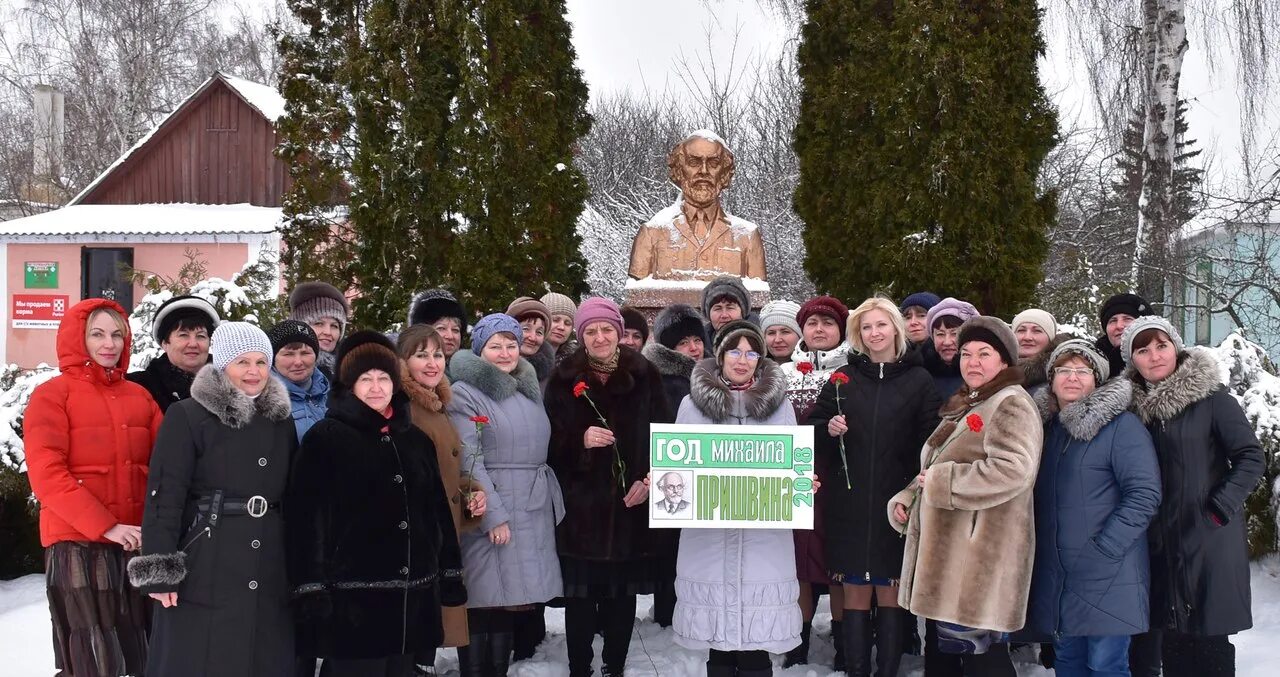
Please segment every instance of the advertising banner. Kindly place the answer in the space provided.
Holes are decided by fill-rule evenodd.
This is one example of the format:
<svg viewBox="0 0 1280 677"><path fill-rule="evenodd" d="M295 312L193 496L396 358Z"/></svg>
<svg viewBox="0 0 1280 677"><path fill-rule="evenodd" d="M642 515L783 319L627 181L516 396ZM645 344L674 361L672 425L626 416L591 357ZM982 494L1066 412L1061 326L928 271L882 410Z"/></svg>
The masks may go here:
<svg viewBox="0 0 1280 677"><path fill-rule="evenodd" d="M11 315L12 321L12 327L16 329L57 329L69 304L67 295L21 294L13 294L12 299Z"/></svg>

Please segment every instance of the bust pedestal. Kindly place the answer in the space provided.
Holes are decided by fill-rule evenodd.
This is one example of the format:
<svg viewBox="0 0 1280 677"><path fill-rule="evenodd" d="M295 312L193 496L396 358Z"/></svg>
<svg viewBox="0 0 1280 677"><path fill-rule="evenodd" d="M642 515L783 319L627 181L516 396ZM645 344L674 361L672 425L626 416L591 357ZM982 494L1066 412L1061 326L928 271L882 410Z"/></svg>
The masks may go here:
<svg viewBox="0 0 1280 677"><path fill-rule="evenodd" d="M677 303L686 304L701 312L701 300L702 292L709 280L690 279L686 280L657 279L651 276L641 279L630 279L626 282L624 290L624 303L641 311L651 324L659 311L667 306ZM741 278L751 298L752 309L748 309L747 314L753 309L758 310L770 301L770 287L768 282L757 278Z"/></svg>

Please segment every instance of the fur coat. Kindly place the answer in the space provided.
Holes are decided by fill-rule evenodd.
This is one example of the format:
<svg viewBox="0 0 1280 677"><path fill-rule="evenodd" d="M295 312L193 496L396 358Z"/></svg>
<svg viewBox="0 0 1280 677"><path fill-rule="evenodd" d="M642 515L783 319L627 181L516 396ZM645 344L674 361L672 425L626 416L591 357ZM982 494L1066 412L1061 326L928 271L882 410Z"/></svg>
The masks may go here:
<svg viewBox="0 0 1280 677"><path fill-rule="evenodd" d="M677 411L685 397L690 394L690 380L697 361L683 353L667 348L658 342L652 342L645 345L641 354L655 366L660 374L670 410Z"/></svg>
<svg viewBox="0 0 1280 677"><path fill-rule="evenodd" d="M989 630L1012 632L1024 626L1034 553L1033 489L1043 444L1043 428L1036 406L1020 384L1022 373L1017 367L1009 367L976 391L966 388L952 397L942 409L944 420L924 444L920 459L928 475L921 493L915 480L891 499L887 507L891 524L906 536L898 604L921 617ZM893 505L902 504L910 519L905 525L894 518Z"/></svg>

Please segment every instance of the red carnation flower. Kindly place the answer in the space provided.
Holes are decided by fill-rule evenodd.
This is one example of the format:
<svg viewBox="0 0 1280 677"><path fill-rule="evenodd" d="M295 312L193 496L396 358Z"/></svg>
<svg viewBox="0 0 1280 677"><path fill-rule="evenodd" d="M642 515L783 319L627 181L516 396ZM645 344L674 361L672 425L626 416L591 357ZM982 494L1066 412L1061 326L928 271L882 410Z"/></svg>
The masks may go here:
<svg viewBox="0 0 1280 677"><path fill-rule="evenodd" d="M983 428L984 423L981 417L977 414L970 414L966 419L966 423L971 431L975 432L981 432Z"/></svg>
<svg viewBox="0 0 1280 677"><path fill-rule="evenodd" d="M812 362L801 362L796 365L796 370L803 375L807 375L813 372L815 368Z"/></svg>
<svg viewBox="0 0 1280 677"><path fill-rule="evenodd" d="M573 392L575 397L581 397L585 395L589 389L588 384L584 381L579 381L574 387Z"/></svg>
<svg viewBox="0 0 1280 677"><path fill-rule="evenodd" d="M838 386L848 384L850 379L845 373L837 371L831 375L830 380L832 383Z"/></svg>
<svg viewBox="0 0 1280 677"><path fill-rule="evenodd" d="M477 424L482 425L488 424L490 422L488 416L478 415L470 418L470 421Z"/></svg>

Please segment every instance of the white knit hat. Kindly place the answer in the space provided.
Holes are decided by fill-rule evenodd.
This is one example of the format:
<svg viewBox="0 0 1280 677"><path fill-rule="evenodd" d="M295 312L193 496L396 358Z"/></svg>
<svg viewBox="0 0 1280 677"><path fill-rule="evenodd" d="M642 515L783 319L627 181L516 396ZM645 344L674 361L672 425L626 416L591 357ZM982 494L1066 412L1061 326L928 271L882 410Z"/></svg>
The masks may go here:
<svg viewBox="0 0 1280 677"><path fill-rule="evenodd" d="M1039 309L1033 308L1024 310L1016 315L1010 325L1012 329L1016 332L1018 326L1024 323L1030 323L1039 326L1051 340L1057 335L1057 326L1055 318L1049 312Z"/></svg>
<svg viewBox="0 0 1280 677"><path fill-rule="evenodd" d="M1184 342L1178 331L1172 325L1169 321L1162 317L1155 315L1146 315L1134 319L1132 323L1128 325L1122 335L1120 346L1123 359L1127 365L1132 364L1132 344L1138 334L1149 329L1159 329L1168 335L1173 343L1177 353L1182 353L1184 349Z"/></svg>
<svg viewBox="0 0 1280 677"><path fill-rule="evenodd" d="M772 326L779 325L789 327L796 335L802 335L802 331L796 319L800 309L800 304L787 300L775 300L766 304L761 310L759 327L765 332Z"/></svg>
<svg viewBox="0 0 1280 677"><path fill-rule="evenodd" d="M225 321L216 327L210 339L210 351L213 365L219 370L223 370L238 357L249 352L262 352L265 356L269 367L272 363L273 355L272 343L264 331L250 323L238 321Z"/></svg>

